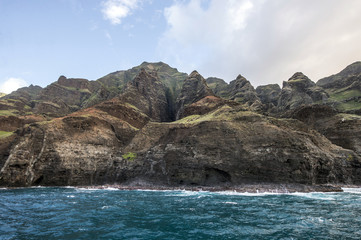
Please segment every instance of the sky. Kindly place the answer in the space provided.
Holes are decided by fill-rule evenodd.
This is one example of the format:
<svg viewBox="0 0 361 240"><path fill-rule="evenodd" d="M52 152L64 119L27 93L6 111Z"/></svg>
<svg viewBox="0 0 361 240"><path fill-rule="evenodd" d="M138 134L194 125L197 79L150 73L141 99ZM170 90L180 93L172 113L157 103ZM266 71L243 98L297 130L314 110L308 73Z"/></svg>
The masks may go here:
<svg viewBox="0 0 361 240"><path fill-rule="evenodd" d="M162 61L182 72L189 73L196 70L205 77L218 77L230 82L240 74L248 79L254 87L277 82L281 87L283 81L287 81L295 72L302 72L315 82L321 78L337 73L350 64L361 59L361 0L156 0L0 0L0 92L9 93L18 88L32 84L44 87L57 80L61 74L69 78L83 78L95 80L109 73L134 67L145 61L150 62Z"/></svg>

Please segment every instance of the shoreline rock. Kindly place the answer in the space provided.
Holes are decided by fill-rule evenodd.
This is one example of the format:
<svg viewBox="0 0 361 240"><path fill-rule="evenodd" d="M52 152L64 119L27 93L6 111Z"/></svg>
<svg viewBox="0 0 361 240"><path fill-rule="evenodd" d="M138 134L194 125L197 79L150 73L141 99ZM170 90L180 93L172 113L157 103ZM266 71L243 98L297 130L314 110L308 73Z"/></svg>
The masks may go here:
<svg viewBox="0 0 361 240"><path fill-rule="evenodd" d="M78 189L97 190L105 190L110 189L126 191L173 191L214 192L228 192L257 194L262 193L278 194L301 193L313 193L317 192L328 193L344 192L343 188L361 188L361 186L355 185L315 185L293 184L278 184L267 183L263 184L248 184L233 186L176 186L146 185L132 185L112 184L88 186L42 186L20 187L5 187L0 189L15 189L48 188L57 187L62 188L66 187Z"/></svg>

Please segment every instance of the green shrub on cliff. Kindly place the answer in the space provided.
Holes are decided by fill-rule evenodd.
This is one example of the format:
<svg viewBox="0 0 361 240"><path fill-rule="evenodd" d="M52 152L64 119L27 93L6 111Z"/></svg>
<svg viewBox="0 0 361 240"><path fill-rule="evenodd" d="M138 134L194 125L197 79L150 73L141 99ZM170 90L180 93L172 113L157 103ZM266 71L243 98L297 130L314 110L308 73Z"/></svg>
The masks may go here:
<svg viewBox="0 0 361 240"><path fill-rule="evenodd" d="M13 133L14 132L0 131L0 139L3 138L5 138L12 135Z"/></svg>
<svg viewBox="0 0 361 240"><path fill-rule="evenodd" d="M132 152L128 152L128 153L122 155L122 158L127 160L130 161L134 161L135 157L136 159L137 154Z"/></svg>

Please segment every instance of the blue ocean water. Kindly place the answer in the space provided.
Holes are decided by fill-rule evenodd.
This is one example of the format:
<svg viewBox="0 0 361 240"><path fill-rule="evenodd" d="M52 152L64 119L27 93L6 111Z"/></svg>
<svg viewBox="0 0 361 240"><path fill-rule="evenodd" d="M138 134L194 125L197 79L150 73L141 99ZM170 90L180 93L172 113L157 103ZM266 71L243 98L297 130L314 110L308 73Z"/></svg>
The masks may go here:
<svg viewBox="0 0 361 240"><path fill-rule="evenodd" d="M258 194L252 194L229 192L214 193L208 192L173 191L127 191L111 189L93 190L70 188L27 188L23 189L0 189L0 239L138 239L361 239L361 189L348 189L343 193Z"/></svg>

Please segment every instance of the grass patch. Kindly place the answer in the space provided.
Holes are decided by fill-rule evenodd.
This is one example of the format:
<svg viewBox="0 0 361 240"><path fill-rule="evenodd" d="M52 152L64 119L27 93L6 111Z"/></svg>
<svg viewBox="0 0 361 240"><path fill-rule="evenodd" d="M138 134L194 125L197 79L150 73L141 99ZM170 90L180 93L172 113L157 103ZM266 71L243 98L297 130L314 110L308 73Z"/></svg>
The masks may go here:
<svg viewBox="0 0 361 240"><path fill-rule="evenodd" d="M45 101L41 103L52 106L58 109L60 109L60 106L57 104L53 102Z"/></svg>
<svg viewBox="0 0 361 240"><path fill-rule="evenodd" d="M19 113L15 110L0 110L0 116L14 116L18 114Z"/></svg>
<svg viewBox="0 0 361 240"><path fill-rule="evenodd" d="M196 124L201 122L210 121L254 121L251 119L257 119L261 117L261 115L254 112L248 111L234 110L230 107L226 105L214 111L204 115L191 115L174 122L175 123L192 124Z"/></svg>
<svg viewBox="0 0 361 240"><path fill-rule="evenodd" d="M361 102L357 102L353 100L354 101L349 101L345 103L342 103L338 104L336 108L339 110L344 111L348 111L361 109Z"/></svg>
<svg viewBox="0 0 361 240"><path fill-rule="evenodd" d="M12 132L0 131L0 139L3 138L5 138L10 136L14 133Z"/></svg>
<svg viewBox="0 0 361 240"><path fill-rule="evenodd" d="M137 156L137 154L132 152L128 152L128 153L122 155L122 158L127 160L130 161L134 161L134 160Z"/></svg>
<svg viewBox="0 0 361 240"><path fill-rule="evenodd" d="M14 102L13 102L9 100L2 100L1 102L0 100L0 104L3 105L11 107L15 107L15 106Z"/></svg>
<svg viewBox="0 0 361 240"><path fill-rule="evenodd" d="M350 114L343 113L336 115L346 120L361 120L361 116L354 114Z"/></svg>
<svg viewBox="0 0 361 240"><path fill-rule="evenodd" d="M296 79L288 80L289 84L290 83L302 82L306 80L301 78L300 79Z"/></svg>
<svg viewBox="0 0 361 240"><path fill-rule="evenodd" d="M176 121L176 123L191 123L196 121L201 118L201 115L192 115L188 116Z"/></svg>
<svg viewBox="0 0 361 240"><path fill-rule="evenodd" d="M330 99L336 101L340 101L348 99L354 97L361 96L361 92L359 90L353 89L354 90L343 91L339 91L331 93L330 94Z"/></svg>

